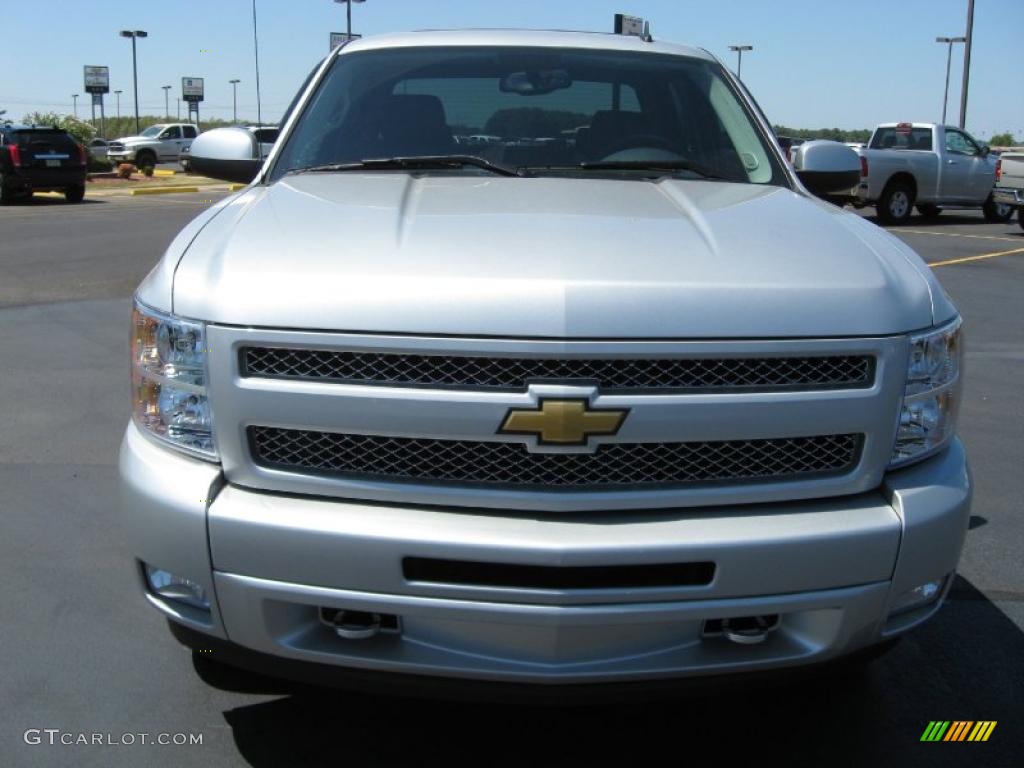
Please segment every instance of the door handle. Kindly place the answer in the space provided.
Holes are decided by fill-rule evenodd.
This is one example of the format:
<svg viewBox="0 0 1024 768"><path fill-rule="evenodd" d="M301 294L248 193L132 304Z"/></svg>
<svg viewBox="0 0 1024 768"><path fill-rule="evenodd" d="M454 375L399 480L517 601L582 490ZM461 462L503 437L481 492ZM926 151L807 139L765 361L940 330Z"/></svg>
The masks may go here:
<svg viewBox="0 0 1024 768"><path fill-rule="evenodd" d="M958 164L957 161L953 160L947 160L947 164L950 165L954 165Z"/></svg>

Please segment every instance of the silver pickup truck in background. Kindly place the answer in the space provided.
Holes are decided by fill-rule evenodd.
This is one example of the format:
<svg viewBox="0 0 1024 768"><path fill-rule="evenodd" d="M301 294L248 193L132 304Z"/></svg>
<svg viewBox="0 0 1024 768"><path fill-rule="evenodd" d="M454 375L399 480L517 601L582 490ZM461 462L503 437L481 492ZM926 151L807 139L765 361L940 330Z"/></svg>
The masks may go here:
<svg viewBox="0 0 1024 768"><path fill-rule="evenodd" d="M994 199L1000 204L1012 206L1018 208L1018 222L1024 230L1024 152L1008 152L1001 155L997 164L997 175L996 187L993 193Z"/></svg>
<svg viewBox="0 0 1024 768"><path fill-rule="evenodd" d="M861 157L862 178L856 193L857 204L875 205L878 217L884 224L901 224L908 220L915 205L919 213L927 217L937 216L943 208L982 208L986 219L993 222L1008 221L1013 209L992 199L992 190L995 182L996 158L986 146L958 128L930 123L883 123L876 128L866 149L856 150Z"/></svg>
<svg viewBox="0 0 1024 768"><path fill-rule="evenodd" d="M138 168L153 167L159 163L175 162L179 160L183 152L187 150L199 133L198 127L192 124L157 124L148 127L137 136L121 138L108 144L107 158L116 164L124 162L135 164Z"/></svg>

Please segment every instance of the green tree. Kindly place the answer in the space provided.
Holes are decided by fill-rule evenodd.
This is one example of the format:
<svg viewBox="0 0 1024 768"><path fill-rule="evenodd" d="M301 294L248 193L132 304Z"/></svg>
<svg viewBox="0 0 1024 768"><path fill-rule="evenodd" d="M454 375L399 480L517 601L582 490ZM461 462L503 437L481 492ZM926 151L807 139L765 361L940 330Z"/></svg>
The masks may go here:
<svg viewBox="0 0 1024 768"><path fill-rule="evenodd" d="M72 115L60 115L54 112L34 112L25 115L23 122L29 125L41 125L57 127L66 131L79 142L85 144L95 137L97 130L89 123L78 119Z"/></svg>
<svg viewBox="0 0 1024 768"><path fill-rule="evenodd" d="M1016 142L1014 137L1010 132L1001 133L992 135L988 143L992 146L1003 147L1016 146Z"/></svg>

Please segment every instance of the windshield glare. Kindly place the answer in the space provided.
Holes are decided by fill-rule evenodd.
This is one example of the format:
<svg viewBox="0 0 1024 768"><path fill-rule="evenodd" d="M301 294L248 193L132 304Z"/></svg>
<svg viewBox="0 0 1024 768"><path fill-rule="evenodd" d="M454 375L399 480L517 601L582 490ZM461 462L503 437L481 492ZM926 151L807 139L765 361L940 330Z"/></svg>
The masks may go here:
<svg viewBox="0 0 1024 768"><path fill-rule="evenodd" d="M154 137L160 134L165 127L162 125L154 125L149 127L141 132L140 136L145 137Z"/></svg>
<svg viewBox="0 0 1024 768"><path fill-rule="evenodd" d="M746 108L714 62L689 57L601 50L501 47L401 48L346 54L337 57L288 138L273 171L273 179L297 169L394 157L474 155L504 167L537 169L577 169L584 163L690 164L731 182L785 185L785 177ZM679 176L698 178L700 174L679 170Z"/></svg>

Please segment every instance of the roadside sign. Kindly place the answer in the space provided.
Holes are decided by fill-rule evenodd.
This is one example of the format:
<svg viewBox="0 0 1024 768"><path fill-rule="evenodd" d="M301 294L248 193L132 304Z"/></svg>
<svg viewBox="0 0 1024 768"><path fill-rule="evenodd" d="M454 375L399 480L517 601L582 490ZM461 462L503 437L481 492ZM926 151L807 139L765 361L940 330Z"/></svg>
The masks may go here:
<svg viewBox="0 0 1024 768"><path fill-rule="evenodd" d="M84 68L84 89L87 93L98 94L104 94L109 93L109 67L105 66L98 66L86 65Z"/></svg>
<svg viewBox="0 0 1024 768"><path fill-rule="evenodd" d="M185 102L200 102L204 100L204 78L182 77L182 97Z"/></svg>
<svg viewBox="0 0 1024 768"><path fill-rule="evenodd" d="M102 93L92 93L92 103L93 107L100 106L103 104Z"/></svg>
<svg viewBox="0 0 1024 768"><path fill-rule="evenodd" d="M334 50L338 46L353 40L359 39L362 36L358 34L350 34L339 32L330 32L330 50Z"/></svg>
<svg viewBox="0 0 1024 768"><path fill-rule="evenodd" d="M620 13L615 15L614 20L614 33L622 35L643 36L644 19L640 17Z"/></svg>

